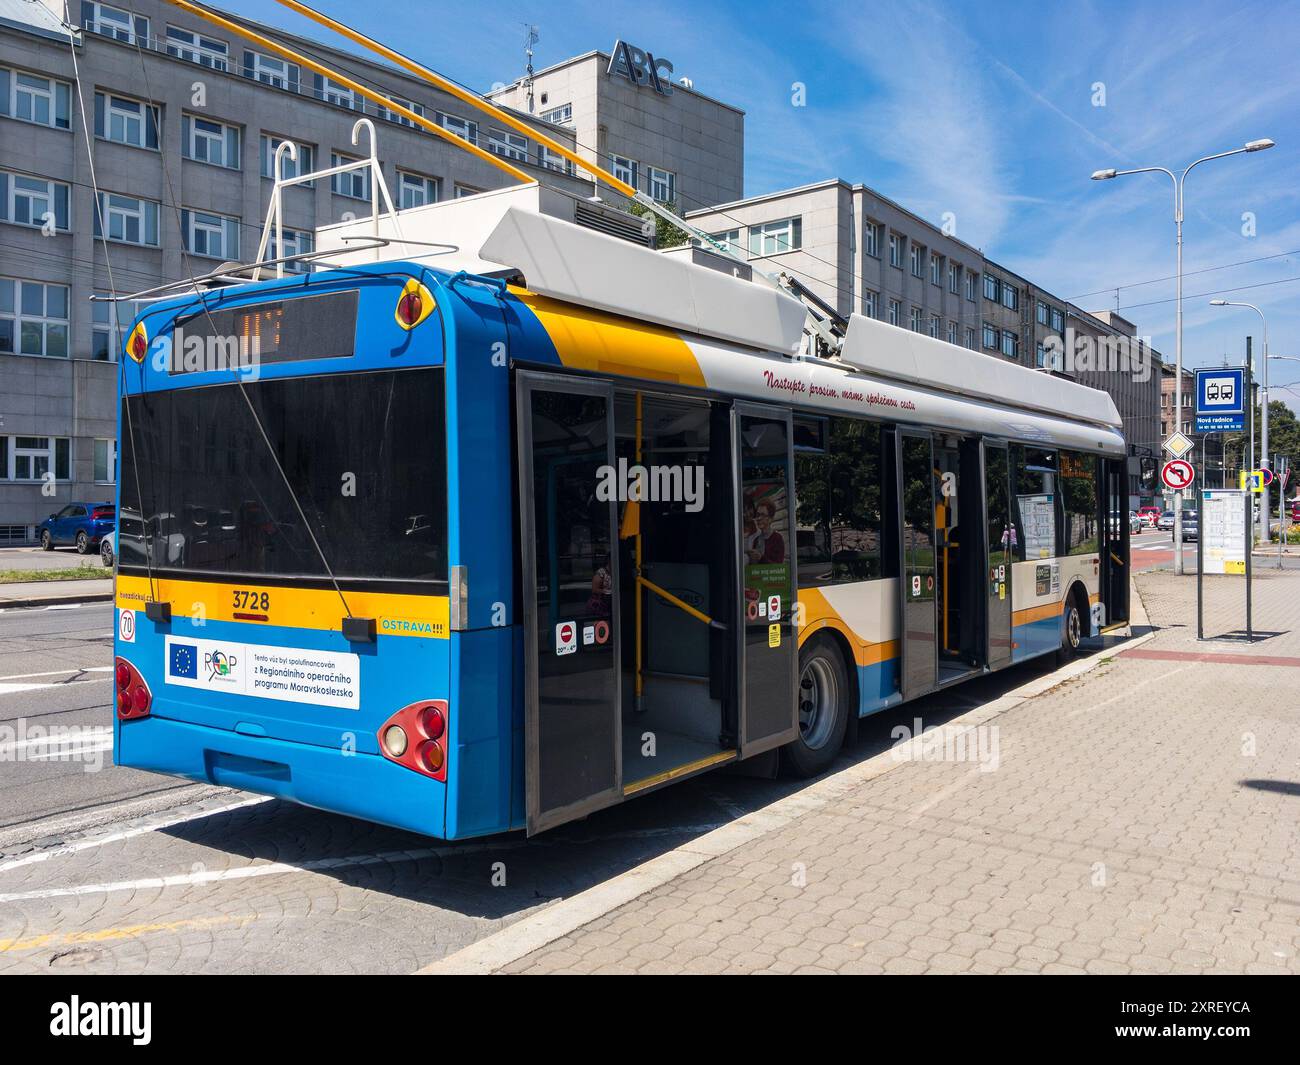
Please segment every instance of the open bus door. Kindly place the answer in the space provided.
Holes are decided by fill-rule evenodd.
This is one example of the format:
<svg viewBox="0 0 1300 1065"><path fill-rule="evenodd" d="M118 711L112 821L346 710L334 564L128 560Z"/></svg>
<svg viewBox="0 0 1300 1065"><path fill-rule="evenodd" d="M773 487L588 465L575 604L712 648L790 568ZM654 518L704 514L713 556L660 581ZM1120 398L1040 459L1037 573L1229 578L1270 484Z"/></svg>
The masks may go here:
<svg viewBox="0 0 1300 1065"><path fill-rule="evenodd" d="M1010 470L1007 443L984 440L981 444L985 505L987 602L987 661L990 669L998 669L1011 663L1012 654L1012 575L1016 537L1010 503Z"/></svg>
<svg viewBox="0 0 1300 1065"><path fill-rule="evenodd" d="M739 709L739 746L741 759L758 754L798 738L799 712L797 695L796 548L793 515L793 429L790 411L748 403L736 403L733 410L737 487L737 526L740 544L738 613Z"/></svg>
<svg viewBox="0 0 1300 1065"><path fill-rule="evenodd" d="M935 513L933 491L933 462L931 434L899 430L897 447L901 530L900 544L901 554L901 691L905 700L932 690L937 685Z"/></svg>
<svg viewBox="0 0 1300 1065"><path fill-rule="evenodd" d="M597 501L596 492L600 467L614 465L613 390L609 383L521 372L516 380L525 662L525 778L528 834L534 834L622 800L618 567L611 554L617 543L617 500Z"/></svg>
<svg viewBox="0 0 1300 1065"><path fill-rule="evenodd" d="M1100 497L1100 547L1099 590L1104 609L1103 628L1126 624L1129 618L1130 539L1127 458L1101 460Z"/></svg>

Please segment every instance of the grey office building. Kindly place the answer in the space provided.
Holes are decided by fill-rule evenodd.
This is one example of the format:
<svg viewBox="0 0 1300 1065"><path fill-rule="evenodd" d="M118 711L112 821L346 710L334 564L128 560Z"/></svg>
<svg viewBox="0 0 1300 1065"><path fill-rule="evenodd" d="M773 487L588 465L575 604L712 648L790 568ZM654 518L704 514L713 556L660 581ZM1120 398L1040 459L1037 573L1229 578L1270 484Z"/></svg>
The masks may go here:
<svg viewBox="0 0 1300 1065"><path fill-rule="evenodd" d="M214 270L222 261L253 259L268 206L274 148L285 139L297 144L299 170L316 170L369 154L368 132L351 141L357 119L373 120L384 178L399 208L512 184L513 177L347 89L157 0L131 0L129 8L88 0L72 0L73 32L62 26L62 0L0 0L0 543L32 542L35 524L69 501L112 499L116 468L116 358L125 337L108 304L91 302L92 294L131 293ZM587 157L607 153L627 163L638 187L666 201L740 195L743 187L743 114L679 83L639 84L626 67L610 72L608 56L593 52L536 74L533 112L519 108L518 118ZM230 15L236 21L312 57L577 199L579 221L631 239L646 239L618 196L595 200L595 183L553 152L425 82L384 65ZM284 191L285 255L311 250L316 226L370 214L369 172L355 171ZM496 98L508 111L514 103L509 87Z"/></svg>

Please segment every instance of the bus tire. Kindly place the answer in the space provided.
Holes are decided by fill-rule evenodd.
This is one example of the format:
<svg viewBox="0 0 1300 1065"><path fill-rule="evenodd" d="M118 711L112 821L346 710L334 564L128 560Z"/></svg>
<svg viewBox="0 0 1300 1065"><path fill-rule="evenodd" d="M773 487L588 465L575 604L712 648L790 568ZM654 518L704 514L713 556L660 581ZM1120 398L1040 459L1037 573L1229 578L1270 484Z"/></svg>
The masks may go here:
<svg viewBox="0 0 1300 1065"><path fill-rule="evenodd" d="M1062 641L1057 657L1058 664L1063 664L1072 660L1077 654L1084 632L1088 631L1088 616L1086 610L1080 606L1079 585L1071 588L1062 617Z"/></svg>
<svg viewBox="0 0 1300 1065"><path fill-rule="evenodd" d="M781 765L789 774L800 777L816 776L829 768L842 746L848 723L852 688L842 652L832 639L820 636L808 640L800 650L797 696L799 703L799 736L781 748Z"/></svg>

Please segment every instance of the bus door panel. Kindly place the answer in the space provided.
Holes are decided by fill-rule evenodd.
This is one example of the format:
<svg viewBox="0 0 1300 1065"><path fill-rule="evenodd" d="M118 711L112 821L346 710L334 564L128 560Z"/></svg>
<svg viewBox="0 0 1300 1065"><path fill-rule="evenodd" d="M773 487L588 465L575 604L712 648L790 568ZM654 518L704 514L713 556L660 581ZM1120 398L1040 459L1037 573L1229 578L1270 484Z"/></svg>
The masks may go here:
<svg viewBox="0 0 1300 1065"><path fill-rule="evenodd" d="M612 386L607 383L522 372L517 377L517 427L525 661L525 779L528 834L537 833L622 800L618 567L612 553L617 546L618 494L597 489L615 465Z"/></svg>
<svg viewBox="0 0 1300 1065"><path fill-rule="evenodd" d="M1099 592L1104 609L1103 626L1107 627L1127 622L1129 618L1129 577L1130 541L1127 458L1101 460L1100 497L1100 553Z"/></svg>
<svg viewBox="0 0 1300 1065"><path fill-rule="evenodd" d="M900 546L902 557L900 590L902 601L901 613L902 693L905 700L934 689L937 681L935 509L932 443L931 435L900 430L898 448L901 527Z"/></svg>
<svg viewBox="0 0 1300 1065"><path fill-rule="evenodd" d="M1010 664L1012 657L1012 593L1011 586L1016 534L1010 507L1010 472L1008 448L1005 443L981 441L985 506L987 606L987 663L992 670Z"/></svg>
<svg viewBox="0 0 1300 1065"><path fill-rule="evenodd" d="M739 670L739 755L743 759L789 742L798 736L798 706L796 692L798 654L795 615L797 579L793 516L793 432L791 412L756 404L736 403L732 412L737 504L736 525L739 543L736 642Z"/></svg>

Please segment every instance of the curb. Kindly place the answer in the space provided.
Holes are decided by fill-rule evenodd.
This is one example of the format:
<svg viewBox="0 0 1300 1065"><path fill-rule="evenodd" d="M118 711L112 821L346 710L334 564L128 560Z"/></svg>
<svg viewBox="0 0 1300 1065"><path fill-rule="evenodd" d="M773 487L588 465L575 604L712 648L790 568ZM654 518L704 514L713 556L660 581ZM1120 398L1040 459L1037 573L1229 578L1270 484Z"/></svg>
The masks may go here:
<svg viewBox="0 0 1300 1065"><path fill-rule="evenodd" d="M603 883L556 902L444 958L416 970L415 975L484 975L493 973L692 870L831 803L835 799L909 761L890 748L816 782L796 792L632 868ZM946 723L946 727L975 727L1099 666L1116 655L1150 641L1155 635L1132 578L1130 582L1130 609L1132 628L1145 630L1122 644L1070 663Z"/></svg>
<svg viewBox="0 0 1300 1065"><path fill-rule="evenodd" d="M0 610L15 608L23 608L70 603L84 603L111 602L114 598L114 594L111 590L107 592L94 592L82 595L44 596L38 596L21 599L7 600L0 597Z"/></svg>

